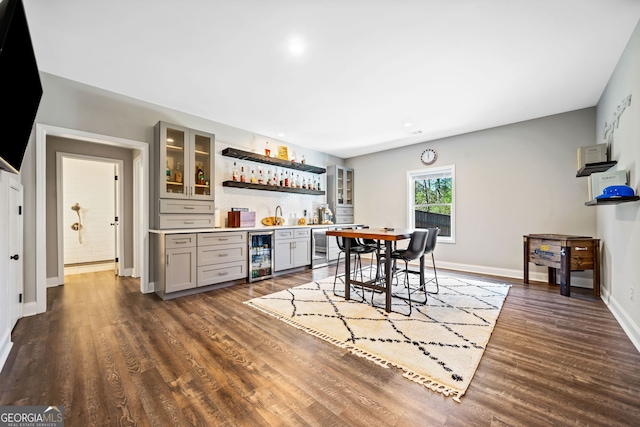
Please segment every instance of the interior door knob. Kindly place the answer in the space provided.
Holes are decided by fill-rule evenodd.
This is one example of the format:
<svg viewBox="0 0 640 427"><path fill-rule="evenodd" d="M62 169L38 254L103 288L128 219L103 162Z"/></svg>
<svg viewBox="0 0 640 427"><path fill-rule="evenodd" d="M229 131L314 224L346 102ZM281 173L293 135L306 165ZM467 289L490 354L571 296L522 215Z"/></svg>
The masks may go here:
<svg viewBox="0 0 640 427"><path fill-rule="evenodd" d="M17 254L16 254L12 256L11 255L10 259L17 260L19 259L19 255Z"/></svg>

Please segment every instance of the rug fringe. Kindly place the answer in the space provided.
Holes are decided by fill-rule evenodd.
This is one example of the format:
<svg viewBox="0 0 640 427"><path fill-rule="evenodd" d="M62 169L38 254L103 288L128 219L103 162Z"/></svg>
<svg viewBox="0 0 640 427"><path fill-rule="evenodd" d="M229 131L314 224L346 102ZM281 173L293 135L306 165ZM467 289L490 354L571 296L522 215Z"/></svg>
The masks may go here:
<svg viewBox="0 0 640 427"><path fill-rule="evenodd" d="M366 359L384 368L394 367L403 370L403 377L419 384L431 390L452 398L456 403L461 403L460 397L463 397L464 392L444 385L432 379L413 372L402 366L373 354L357 348L338 339L301 324L290 318L255 304L251 301L247 301L243 303L256 309L307 333L331 343L341 348L347 349L353 354Z"/></svg>

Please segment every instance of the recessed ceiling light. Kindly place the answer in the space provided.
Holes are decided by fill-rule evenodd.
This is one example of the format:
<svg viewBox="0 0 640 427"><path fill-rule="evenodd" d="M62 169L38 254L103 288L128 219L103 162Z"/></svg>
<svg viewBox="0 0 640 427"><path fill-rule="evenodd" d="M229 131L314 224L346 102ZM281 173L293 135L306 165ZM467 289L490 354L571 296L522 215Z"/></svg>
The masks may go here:
<svg viewBox="0 0 640 427"><path fill-rule="evenodd" d="M297 55L301 55L305 50L305 46L301 39L293 38L295 39L290 39L288 45L288 49L291 54Z"/></svg>
<svg viewBox="0 0 640 427"><path fill-rule="evenodd" d="M286 135L283 133L278 133L278 137L283 137Z"/></svg>
<svg viewBox="0 0 640 427"><path fill-rule="evenodd" d="M406 127L411 127L413 124L410 122L405 122L404 125Z"/></svg>

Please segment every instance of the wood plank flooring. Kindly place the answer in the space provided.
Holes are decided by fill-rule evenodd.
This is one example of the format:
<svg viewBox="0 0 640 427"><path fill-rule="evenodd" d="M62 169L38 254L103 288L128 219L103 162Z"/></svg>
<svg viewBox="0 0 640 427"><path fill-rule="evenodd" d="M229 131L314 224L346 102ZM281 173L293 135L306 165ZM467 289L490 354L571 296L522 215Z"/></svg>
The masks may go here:
<svg viewBox="0 0 640 427"><path fill-rule="evenodd" d="M481 362L461 405L404 378L396 370L383 368L244 305L243 301L332 275L335 267L331 266L169 301L140 293L137 280L113 277L108 271L67 277L66 285L48 289L48 312L19 320L13 334L14 346L0 377L0 405L64 405L66 426L237 426L573 426L640 426L640 355L602 301L589 297L590 291L573 288L571 298L561 297L558 286L485 278L513 284ZM466 276L442 270L440 274Z"/></svg>

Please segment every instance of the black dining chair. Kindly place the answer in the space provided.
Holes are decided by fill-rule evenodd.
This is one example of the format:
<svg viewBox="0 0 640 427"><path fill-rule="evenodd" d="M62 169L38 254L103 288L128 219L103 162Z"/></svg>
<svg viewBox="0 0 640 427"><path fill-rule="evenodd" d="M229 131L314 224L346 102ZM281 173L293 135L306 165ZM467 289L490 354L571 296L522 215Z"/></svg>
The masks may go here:
<svg viewBox="0 0 640 427"><path fill-rule="evenodd" d="M428 228L428 235L424 255L431 254L434 277L420 286L425 293L434 294L439 294L439 285L436 268L434 254L435 249L439 232L439 228ZM436 285L436 292L427 292L425 286L426 284L432 282L430 281L435 281Z"/></svg>
<svg viewBox="0 0 640 427"><path fill-rule="evenodd" d="M394 250L389 255L391 259L394 263L398 261L404 261L405 265L404 271L404 285L407 290L407 298L395 294L395 296L399 298L408 300L409 304L409 316L412 311L412 303L411 294L416 291L409 286L409 272L408 263L421 258L424 254L428 239L429 231L427 230L415 230L412 234L408 245L406 249ZM380 262L386 262L386 258L387 254L382 254L380 258ZM424 305L427 301L427 294L426 291L424 301L416 301L416 302ZM395 266L392 273L394 276L397 274ZM424 289L424 283L421 283L419 288Z"/></svg>
<svg viewBox="0 0 640 427"><path fill-rule="evenodd" d="M350 238L350 251L352 256L354 256L354 265L353 272L361 271L360 272L361 281L363 281L361 254L369 253L370 249L361 244L358 239ZM334 279L333 291L334 295L339 296L336 293L336 286L339 270L340 258L343 253L346 259L346 247L344 238L340 236L336 236L337 245L339 250ZM364 286L363 289L363 302L364 300ZM345 270L345 275L348 274Z"/></svg>

